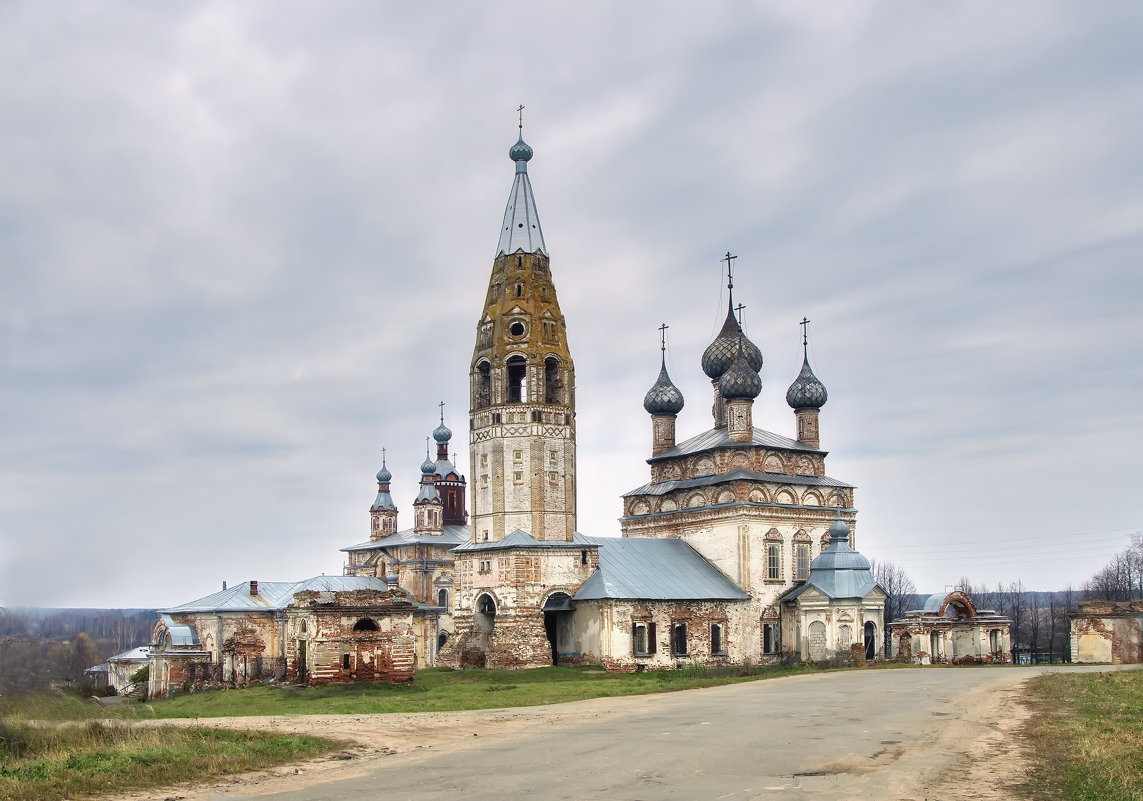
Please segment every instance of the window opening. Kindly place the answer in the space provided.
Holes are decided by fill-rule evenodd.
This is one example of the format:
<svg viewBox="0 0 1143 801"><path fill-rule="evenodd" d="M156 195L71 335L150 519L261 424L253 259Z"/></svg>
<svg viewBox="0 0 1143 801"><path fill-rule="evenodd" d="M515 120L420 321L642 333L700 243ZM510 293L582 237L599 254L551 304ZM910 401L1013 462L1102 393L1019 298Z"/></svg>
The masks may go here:
<svg viewBox="0 0 1143 801"><path fill-rule="evenodd" d="M378 625L373 619L367 618L361 618L354 624L353 629L355 631L378 631Z"/></svg>
<svg viewBox="0 0 1143 801"><path fill-rule="evenodd" d="M767 577L771 580L779 580L781 575L780 564L780 548L776 545L769 545L767 548Z"/></svg>
<svg viewBox="0 0 1143 801"><path fill-rule="evenodd" d="M714 655L719 655L724 653L722 638L722 626L718 624L712 624L710 637L711 647L711 653Z"/></svg>
<svg viewBox="0 0 1143 801"><path fill-rule="evenodd" d="M489 406L491 402L491 385L490 364L486 361L480 363L477 368L477 379L476 404L477 408L483 408Z"/></svg>
<svg viewBox="0 0 1143 801"><path fill-rule="evenodd" d="M687 656L687 648L686 624L677 624L673 627L672 646L673 655L680 656Z"/></svg>
<svg viewBox="0 0 1143 801"><path fill-rule="evenodd" d="M544 363L545 403L550 403L557 404L563 402L562 391L562 382L559 373L559 361L553 357L547 357Z"/></svg>
<svg viewBox="0 0 1143 801"><path fill-rule="evenodd" d="M444 588L438 590L437 605L443 607L448 608L448 590Z"/></svg>
<svg viewBox="0 0 1143 801"><path fill-rule="evenodd" d="M507 360L508 380L508 403L519 403L524 401L526 393L526 360L521 356L512 356Z"/></svg>
<svg viewBox="0 0 1143 801"><path fill-rule="evenodd" d="M342 670L350 670L350 654L346 653L342 655Z"/></svg>

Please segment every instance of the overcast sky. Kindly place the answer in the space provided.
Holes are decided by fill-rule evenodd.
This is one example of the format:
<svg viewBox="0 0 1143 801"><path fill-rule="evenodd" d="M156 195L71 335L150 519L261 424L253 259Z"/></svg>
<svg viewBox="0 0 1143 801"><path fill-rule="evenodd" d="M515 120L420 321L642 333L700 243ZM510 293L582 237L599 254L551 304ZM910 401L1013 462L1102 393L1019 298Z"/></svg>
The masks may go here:
<svg viewBox="0 0 1143 801"><path fill-rule="evenodd" d="M1143 6L1136 2L782 3L482 3L424 4L363 2L39 3L0 4L0 604L160 607L199 598L228 581L283 581L342 571L341 547L364 540L383 446L406 527L425 445L443 399L460 466L467 472L467 370L509 186L517 104L526 104L524 136L536 151L529 168L577 371L580 531L617 536L621 494L649 480L650 422L640 403L658 373L658 325L670 324L669 370L686 397L680 440L710 428L710 389L698 362L726 312L720 255L733 250L748 332L766 357L754 424L791 437L795 421L783 398L800 365L800 318L811 318L811 362L831 394L820 421L829 475L857 485L859 550L903 565L921 591L936 592L964 577L1050 589L1081 583L1142 530L1143 374Z"/></svg>

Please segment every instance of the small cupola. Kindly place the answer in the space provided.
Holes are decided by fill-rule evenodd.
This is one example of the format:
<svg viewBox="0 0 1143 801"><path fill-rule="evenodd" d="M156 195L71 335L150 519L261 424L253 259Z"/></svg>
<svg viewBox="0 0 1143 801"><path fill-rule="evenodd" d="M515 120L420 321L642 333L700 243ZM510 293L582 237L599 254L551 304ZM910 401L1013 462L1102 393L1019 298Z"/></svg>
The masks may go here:
<svg viewBox="0 0 1143 801"><path fill-rule="evenodd" d="M665 363L665 337L668 326L664 324L660 327L661 341L661 367L657 380L644 396L644 408L652 417L653 442L652 455L656 455L675 445L675 423L677 415L684 406L684 398L681 392L670 379Z"/></svg>
<svg viewBox="0 0 1143 801"><path fill-rule="evenodd" d="M795 412L798 442L816 449L820 447L819 411L828 400L828 394L824 385L815 375L808 362L808 319L804 317L800 324L803 329L803 364L797 377L787 390L786 402Z"/></svg>
<svg viewBox="0 0 1143 801"><path fill-rule="evenodd" d="M725 417L728 436L731 441L737 443L747 443L753 440L752 406L755 398L761 393L762 381L756 369L750 364L744 345L745 337L740 335L736 355L729 366L716 383L718 395L725 403Z"/></svg>

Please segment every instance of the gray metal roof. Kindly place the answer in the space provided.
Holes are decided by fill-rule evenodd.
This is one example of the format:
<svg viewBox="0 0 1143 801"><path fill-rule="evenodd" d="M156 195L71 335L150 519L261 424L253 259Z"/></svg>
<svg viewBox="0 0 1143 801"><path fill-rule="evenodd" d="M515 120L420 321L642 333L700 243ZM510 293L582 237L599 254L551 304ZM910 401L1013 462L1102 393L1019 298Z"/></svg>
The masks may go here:
<svg viewBox="0 0 1143 801"><path fill-rule="evenodd" d="M151 648L150 646L140 646L125 652L109 657L108 662L116 661L135 662L144 662L148 660L149 655Z"/></svg>
<svg viewBox="0 0 1143 801"><path fill-rule="evenodd" d="M527 148L527 157L516 160L517 169L503 219L496 255L514 253L518 250L522 250L526 253L540 253L548 255L542 234L529 177L527 171L527 160L531 158L531 149ZM512 152L522 156L525 151L519 151L514 147Z"/></svg>
<svg viewBox="0 0 1143 801"><path fill-rule="evenodd" d="M659 482L652 482L625 493L623 497L643 495L664 495L677 490L743 480L780 484L784 486L817 486L853 489L853 485L828 477L801 475L790 476L785 474L754 471L742 468L737 468L725 473L680 480L675 479Z"/></svg>
<svg viewBox="0 0 1143 801"><path fill-rule="evenodd" d="M468 542L453 549L453 552L470 552L504 550L516 548L550 548L554 549L565 548L573 548L577 549L596 545L595 541L577 532L573 532L573 537L572 541L560 540L538 540L521 529L517 529L499 540L474 543Z"/></svg>
<svg viewBox="0 0 1143 801"><path fill-rule="evenodd" d="M873 576L868 560L848 545L844 540L835 539L811 562L809 576L803 584L783 596L781 600L793 600L810 587L814 587L831 599L846 598L863 598L874 589L879 587Z"/></svg>
<svg viewBox="0 0 1143 801"><path fill-rule="evenodd" d="M161 614L161 619L170 634L170 644L173 646L201 646L196 629L191 625L183 623L176 623L168 614ZM164 612L173 611L175 610L162 610Z"/></svg>
<svg viewBox="0 0 1143 801"><path fill-rule="evenodd" d="M216 611L263 611L284 609L290 605L295 594L304 591L333 592L360 590L386 590L388 586L385 581L372 577L342 576L319 576L297 582L258 582L258 596L250 595L248 582L243 582L200 599L160 611L164 613L174 613ZM184 625L170 622L167 627Z"/></svg>
<svg viewBox="0 0 1143 801"><path fill-rule="evenodd" d="M599 567L574 596L574 600L621 599L662 600L746 600L750 596L684 541L675 539L628 538L590 538L599 548Z"/></svg>
<svg viewBox="0 0 1143 801"><path fill-rule="evenodd" d="M403 530L382 539L368 541L339 549L343 552L380 549L403 545L418 544L438 544L452 547L469 541L471 536L471 530L469 526L456 525L445 525L441 534L418 533L415 529Z"/></svg>
<svg viewBox="0 0 1143 801"><path fill-rule="evenodd" d="M778 449L817 453L825 452L780 435L757 428L753 429L752 441L745 443L731 442L727 428L715 428L702 433L674 446L647 460L650 463L681 456L689 455L720 448L746 448L754 446L763 446Z"/></svg>

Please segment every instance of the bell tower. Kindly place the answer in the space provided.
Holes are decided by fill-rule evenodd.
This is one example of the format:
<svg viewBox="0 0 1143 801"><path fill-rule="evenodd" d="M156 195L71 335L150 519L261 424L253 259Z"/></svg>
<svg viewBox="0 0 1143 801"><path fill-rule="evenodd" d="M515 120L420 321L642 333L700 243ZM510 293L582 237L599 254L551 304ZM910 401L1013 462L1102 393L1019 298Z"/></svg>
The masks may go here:
<svg viewBox="0 0 1143 801"><path fill-rule="evenodd" d="M497 541L519 528L539 540L571 541L576 525L574 370L567 341L565 322L559 306L527 169L534 150L523 141L522 135L508 153L515 165L515 175L503 220L483 311L478 322L470 375L470 474L474 482L471 524L473 543Z"/></svg>

